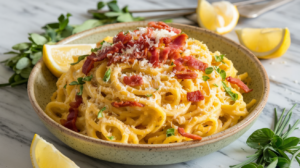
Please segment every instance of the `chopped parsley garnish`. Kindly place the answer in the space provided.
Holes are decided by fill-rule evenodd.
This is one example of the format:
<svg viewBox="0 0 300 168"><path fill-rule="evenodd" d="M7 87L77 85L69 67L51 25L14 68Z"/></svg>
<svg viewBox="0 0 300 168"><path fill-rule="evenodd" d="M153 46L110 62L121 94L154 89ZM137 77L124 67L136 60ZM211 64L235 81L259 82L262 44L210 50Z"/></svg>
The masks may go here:
<svg viewBox="0 0 300 168"><path fill-rule="evenodd" d="M212 84L217 87L219 86L216 84Z"/></svg>
<svg viewBox="0 0 300 168"><path fill-rule="evenodd" d="M213 71L214 70L213 67L209 67L205 69L205 73L207 74L211 74Z"/></svg>
<svg viewBox="0 0 300 168"><path fill-rule="evenodd" d="M111 73L111 69L109 68L105 73L103 80L103 81L108 82L110 78Z"/></svg>
<svg viewBox="0 0 300 168"><path fill-rule="evenodd" d="M156 90L159 90L159 88L156 88Z"/></svg>
<svg viewBox="0 0 300 168"><path fill-rule="evenodd" d="M228 87L222 80L222 84L224 88L226 93L230 96L233 101L236 101L238 99L238 95L239 94L235 93L232 92L230 87Z"/></svg>
<svg viewBox="0 0 300 168"><path fill-rule="evenodd" d="M87 55L82 55L84 56L79 56L77 62L73 63L70 64L73 65L77 64L84 59L85 59L85 57L89 56Z"/></svg>
<svg viewBox="0 0 300 168"><path fill-rule="evenodd" d="M103 111L107 110L106 109L106 107L103 107L98 113L97 118L102 118L103 116Z"/></svg>
<svg viewBox="0 0 300 168"><path fill-rule="evenodd" d="M215 55L214 57L217 63L218 62L223 62L223 57L226 56L222 54L222 55L219 56Z"/></svg>
<svg viewBox="0 0 300 168"><path fill-rule="evenodd" d="M76 94L78 95L82 95L83 91L83 85L80 85L80 91Z"/></svg>
<svg viewBox="0 0 300 168"><path fill-rule="evenodd" d="M202 76L202 78L204 81L208 81L206 80L211 79L207 76Z"/></svg>
<svg viewBox="0 0 300 168"><path fill-rule="evenodd" d="M93 48L92 47L91 52L96 52L102 48L100 47L98 48Z"/></svg>
<svg viewBox="0 0 300 168"><path fill-rule="evenodd" d="M65 84L63 88L66 89L67 84Z"/></svg>
<svg viewBox="0 0 300 168"><path fill-rule="evenodd" d="M77 81L73 81L68 85L78 85L78 82Z"/></svg>
<svg viewBox="0 0 300 168"><path fill-rule="evenodd" d="M144 96L149 97L154 96L151 94L147 94Z"/></svg>
<svg viewBox="0 0 300 168"><path fill-rule="evenodd" d="M223 70L220 71L220 76L221 76L224 81L226 77L226 72Z"/></svg>
<svg viewBox="0 0 300 168"><path fill-rule="evenodd" d="M116 138L114 136L110 136L106 138L109 138L107 139L113 140Z"/></svg>
<svg viewBox="0 0 300 168"><path fill-rule="evenodd" d="M79 85L80 87L80 91L76 94L78 95L82 95L83 89L83 84L85 84L85 81L90 81L93 77L93 75L89 76L87 76L83 78L84 77L81 77L77 78L77 81L73 81L68 85Z"/></svg>
<svg viewBox="0 0 300 168"><path fill-rule="evenodd" d="M172 67L174 64L174 62L172 62L171 65Z"/></svg>
<svg viewBox="0 0 300 168"><path fill-rule="evenodd" d="M87 76L83 78L83 81L91 81L91 80L93 77L93 75L89 76Z"/></svg>
<svg viewBox="0 0 300 168"><path fill-rule="evenodd" d="M175 134L175 129L173 128L169 128L171 129L167 129L166 134L167 137L174 136Z"/></svg>

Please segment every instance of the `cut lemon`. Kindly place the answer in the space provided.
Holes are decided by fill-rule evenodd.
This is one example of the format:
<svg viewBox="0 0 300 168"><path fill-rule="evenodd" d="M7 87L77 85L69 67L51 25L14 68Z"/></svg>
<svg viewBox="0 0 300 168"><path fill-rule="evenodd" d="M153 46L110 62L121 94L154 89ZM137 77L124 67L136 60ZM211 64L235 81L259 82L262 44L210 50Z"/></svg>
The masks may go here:
<svg viewBox="0 0 300 168"><path fill-rule="evenodd" d="M67 72L70 67L70 63L74 62L74 57L77 57L83 55L89 54L91 53L91 49L96 47L96 44L73 44L71 45L44 45L43 50L43 60L46 65L49 69L56 77L60 77L63 73Z"/></svg>
<svg viewBox="0 0 300 168"><path fill-rule="evenodd" d="M35 134L30 148L30 155L32 164L34 168L79 168L75 163L65 156L60 152L51 144L47 142L39 136L40 135Z"/></svg>
<svg viewBox="0 0 300 168"><path fill-rule="evenodd" d="M239 29L235 31L238 36L240 43L246 47L250 50L259 58L263 59L267 59L279 57L283 55L287 50L289 47L291 42L290 35L288 28L264 28L260 29L250 28L246 28L242 29Z"/></svg>
<svg viewBox="0 0 300 168"><path fill-rule="evenodd" d="M237 23L239 18L239 13L237 9L234 5L227 1L225 1L215 2L211 4L205 0L198 0L197 13L197 19L199 26L210 30L214 31L219 34L225 34L233 30Z"/></svg>

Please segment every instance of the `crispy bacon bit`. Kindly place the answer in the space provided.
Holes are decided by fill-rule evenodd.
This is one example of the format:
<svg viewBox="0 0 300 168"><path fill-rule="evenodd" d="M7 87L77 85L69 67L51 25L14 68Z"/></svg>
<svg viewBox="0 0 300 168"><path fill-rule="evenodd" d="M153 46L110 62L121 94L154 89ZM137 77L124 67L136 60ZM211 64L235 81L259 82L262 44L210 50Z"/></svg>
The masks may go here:
<svg viewBox="0 0 300 168"><path fill-rule="evenodd" d="M182 65L184 65L192 68L195 69L203 71L205 71L205 70L208 66L209 65L197 59L192 56L187 56L185 57L179 58L175 60L176 66L180 63Z"/></svg>
<svg viewBox="0 0 300 168"><path fill-rule="evenodd" d="M62 125L69 129L74 130L72 131L78 132L78 130L76 126L76 122L78 114L78 108L82 102L82 97L78 95L76 95L75 100L75 102L72 102L68 105L70 106L69 111L69 113L67 117L67 120L63 119L60 120L62 121L60 121Z"/></svg>
<svg viewBox="0 0 300 168"><path fill-rule="evenodd" d="M191 102L199 102L200 100L204 100L204 96L202 94L198 89L197 91L191 92L187 92L187 100Z"/></svg>
<svg viewBox="0 0 300 168"><path fill-rule="evenodd" d="M169 31L170 32L172 31L176 33L176 34L180 34L182 32L180 31L182 30L171 27L165 23L164 22L160 22L160 21L158 22L150 22L149 21L148 26L151 27L159 29L164 29Z"/></svg>
<svg viewBox="0 0 300 168"><path fill-rule="evenodd" d="M197 78L198 75L196 75L198 74L192 71L181 71L183 72L178 72L174 75L179 79L193 79Z"/></svg>
<svg viewBox="0 0 300 168"><path fill-rule="evenodd" d="M160 53L159 59L161 63L165 63L168 57L169 51L170 53L170 48L169 47L165 47Z"/></svg>
<svg viewBox="0 0 300 168"><path fill-rule="evenodd" d="M182 136L195 140L200 140L198 141L202 140L202 136L201 138L200 136L188 133L185 132L184 128L182 128L178 127L178 131Z"/></svg>
<svg viewBox="0 0 300 168"><path fill-rule="evenodd" d="M128 32L125 36L123 32L121 32L117 34L113 39L113 43L121 42L125 45L126 44L132 39L132 35L129 33Z"/></svg>
<svg viewBox="0 0 300 168"><path fill-rule="evenodd" d="M142 85L143 83L143 78L141 76L137 75L135 75L128 77L129 76L124 76L123 81L126 85L128 85L132 87Z"/></svg>
<svg viewBox="0 0 300 168"><path fill-rule="evenodd" d="M144 107L144 105L138 102L134 101L123 101L125 102L122 101L120 102L114 102L110 103L113 104L111 105L117 108L122 107L131 106Z"/></svg>
<svg viewBox="0 0 300 168"><path fill-rule="evenodd" d="M184 71L185 69L185 68L182 64L182 58L178 58L180 59L176 59L174 62L175 66L176 65L173 69L174 72Z"/></svg>
<svg viewBox="0 0 300 168"><path fill-rule="evenodd" d="M88 58L91 56L96 56L95 52L94 54L93 52L91 55L87 57L86 61L84 63L82 68L82 72L87 75L91 70L92 68L93 70L94 65L94 61Z"/></svg>
<svg viewBox="0 0 300 168"><path fill-rule="evenodd" d="M177 37L176 37L171 41L170 46L172 49L179 49L181 50L185 47L186 41L188 37L186 34L179 34L181 35L177 35Z"/></svg>
<svg viewBox="0 0 300 168"><path fill-rule="evenodd" d="M246 93L248 93L252 91L254 89L249 89L247 85L243 83L240 79L234 78L230 76L226 78L227 81L233 84L235 84L239 87Z"/></svg>
<svg viewBox="0 0 300 168"><path fill-rule="evenodd" d="M150 55L151 54L149 63L150 62L153 66L154 67L159 67L160 66L159 63L159 57L160 57L159 53L160 55L159 50L160 49L156 48L152 50L149 50Z"/></svg>
<svg viewBox="0 0 300 168"><path fill-rule="evenodd" d="M151 38L153 31L154 30L148 27L147 28L147 32L143 34L142 35L143 38L147 38L145 37Z"/></svg>

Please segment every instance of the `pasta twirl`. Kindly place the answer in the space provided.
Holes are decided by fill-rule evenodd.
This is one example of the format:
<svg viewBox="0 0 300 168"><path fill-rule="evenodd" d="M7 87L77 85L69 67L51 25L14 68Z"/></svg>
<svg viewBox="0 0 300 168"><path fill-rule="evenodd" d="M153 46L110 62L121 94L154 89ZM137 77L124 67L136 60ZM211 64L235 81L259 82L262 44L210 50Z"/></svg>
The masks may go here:
<svg viewBox="0 0 300 168"><path fill-rule="evenodd" d="M148 27L125 33L121 32L113 38L108 37L100 45L98 49L94 49L94 53L73 66L57 80L57 91L51 96L51 101L46 107L45 112L55 121L63 125L67 122L75 121L74 125L79 133L95 138L121 143L144 144L161 144L187 141L211 135L224 130L236 124L248 114L247 108L255 104L255 99L248 106L243 100L243 90L237 85L225 80L229 76L237 80L244 80L247 85L250 81L247 73L237 75L237 71L233 66L232 62L218 52L211 53L206 45L195 39L189 38L178 29L173 28L161 22L156 23L150 22ZM76 95L82 97L82 102L78 108L70 108L70 103L74 103Z"/></svg>

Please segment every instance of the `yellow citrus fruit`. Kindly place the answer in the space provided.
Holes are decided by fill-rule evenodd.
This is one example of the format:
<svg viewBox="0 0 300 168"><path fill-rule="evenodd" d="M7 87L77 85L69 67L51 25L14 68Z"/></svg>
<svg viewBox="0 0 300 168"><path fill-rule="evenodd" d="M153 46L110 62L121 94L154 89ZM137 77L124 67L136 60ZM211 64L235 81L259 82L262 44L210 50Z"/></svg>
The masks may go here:
<svg viewBox="0 0 300 168"><path fill-rule="evenodd" d="M287 50L289 47L291 42L290 35L288 28L242 28L244 29L239 29L235 31L238 36L240 43L246 47L254 53L258 58L263 59L267 59L279 57L283 55Z"/></svg>
<svg viewBox="0 0 300 168"><path fill-rule="evenodd" d="M35 134L30 148L30 155L32 164L34 168L79 168L75 163L65 156L59 151L51 144L47 142L39 136L40 135Z"/></svg>
<svg viewBox="0 0 300 168"><path fill-rule="evenodd" d="M225 34L233 30L237 23L239 18L239 13L237 9L234 5L227 1L225 1L215 2L211 4L205 0L198 0L197 13L197 19L199 26L210 30L214 31L219 34Z"/></svg>
<svg viewBox="0 0 300 168"><path fill-rule="evenodd" d="M91 49L96 47L96 44L72 44L70 45L44 45L43 50L43 60L46 65L49 69L56 77L60 77L62 73L65 73L70 67L70 63L74 62L78 56L89 54L91 53Z"/></svg>

